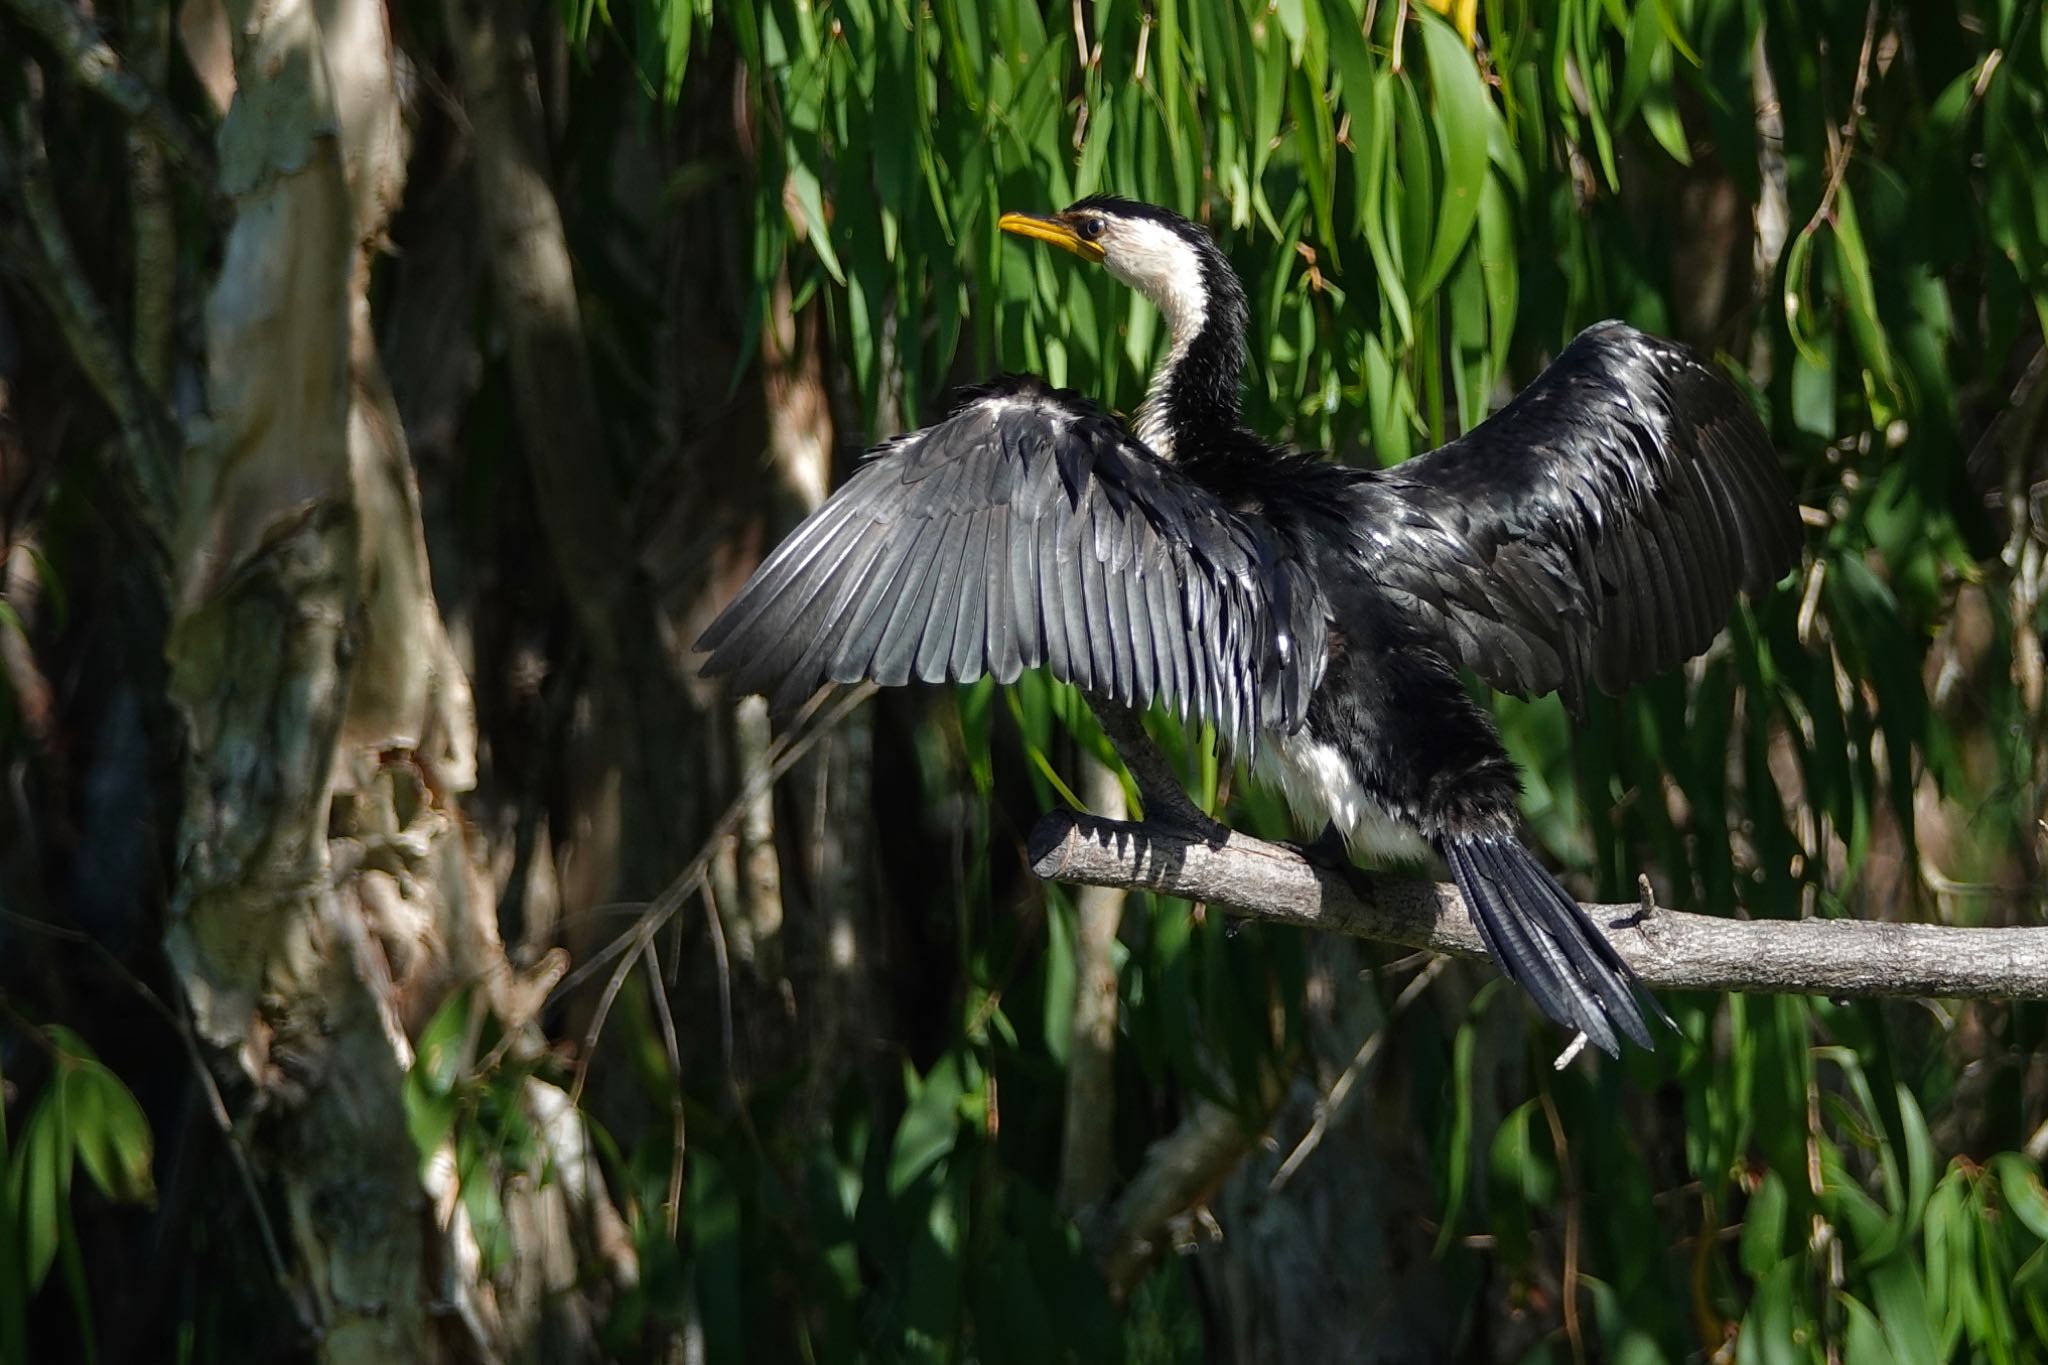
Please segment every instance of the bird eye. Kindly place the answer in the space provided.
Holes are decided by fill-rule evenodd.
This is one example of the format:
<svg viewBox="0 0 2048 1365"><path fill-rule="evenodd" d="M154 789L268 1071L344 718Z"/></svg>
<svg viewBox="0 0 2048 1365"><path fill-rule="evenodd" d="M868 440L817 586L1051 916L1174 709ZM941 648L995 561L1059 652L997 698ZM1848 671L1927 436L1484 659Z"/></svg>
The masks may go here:
<svg viewBox="0 0 2048 1365"><path fill-rule="evenodd" d="M1101 236L1105 228L1105 222L1099 217L1087 217L1080 220L1075 229L1078 235L1085 240L1094 241Z"/></svg>

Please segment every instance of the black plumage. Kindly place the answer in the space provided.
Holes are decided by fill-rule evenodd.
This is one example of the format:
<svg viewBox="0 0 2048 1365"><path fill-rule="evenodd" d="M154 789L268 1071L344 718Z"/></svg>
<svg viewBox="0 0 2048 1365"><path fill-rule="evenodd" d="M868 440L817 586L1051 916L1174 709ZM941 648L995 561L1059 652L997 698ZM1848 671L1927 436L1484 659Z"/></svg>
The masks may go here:
<svg viewBox="0 0 2048 1365"><path fill-rule="evenodd" d="M1577 713L1588 681L1612 694L1696 655L1711 642L1737 592L1761 593L1797 562L1800 540L1795 508L1761 423L1728 380L1685 348L1610 321L1585 330L1530 387L1464 437L1389 470L1356 470L1261 441L1238 418L1246 320L1242 286L1205 232L1163 209L1096 197L1048 219L1009 214L1002 225L1099 261L1162 307L1174 345L1130 431L1085 397L1016 375L969 390L942 421L879 446L842 489L784 541L699 641L706 669L788 708L826 682L1009 681L1035 666L1106 699L1210 721L1311 819L1325 819L1354 846L1413 836L1449 866L1495 960L1551 1017L1613 1053L1621 1036L1650 1047L1642 990L1623 960L1516 836L1519 781L1490 717L1461 684L1459 667L1517 696L1557 691Z"/></svg>
<svg viewBox="0 0 2048 1365"><path fill-rule="evenodd" d="M712 653L706 672L731 672L741 690L769 691L780 708L799 703L824 682L972 682L987 672L1006 684L1027 667L1049 666L1060 678L1122 704L1164 703L1184 717L1201 717L1247 746L1261 727L1298 728L1319 675L1282 656L1282 640L1316 635L1327 612L1284 536L1227 509L1171 465L1160 462L1087 399L1028 376L1007 376L968 392L949 417L879 448L831 500L783 542L697 644Z"/></svg>

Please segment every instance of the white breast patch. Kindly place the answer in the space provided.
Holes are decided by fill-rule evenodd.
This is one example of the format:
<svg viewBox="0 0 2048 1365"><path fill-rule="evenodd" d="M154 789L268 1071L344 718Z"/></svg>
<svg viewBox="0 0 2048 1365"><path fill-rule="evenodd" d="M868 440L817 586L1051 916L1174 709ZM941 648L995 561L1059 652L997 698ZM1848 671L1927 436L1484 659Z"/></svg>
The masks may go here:
<svg viewBox="0 0 2048 1365"><path fill-rule="evenodd" d="M1367 794L1358 780L1351 764L1335 746L1301 732L1288 736L1268 735L1259 748L1253 769L1256 778L1282 791L1296 817L1310 834L1319 832L1325 822L1334 823L1352 852L1379 862L1428 862L1434 855L1420 834Z"/></svg>

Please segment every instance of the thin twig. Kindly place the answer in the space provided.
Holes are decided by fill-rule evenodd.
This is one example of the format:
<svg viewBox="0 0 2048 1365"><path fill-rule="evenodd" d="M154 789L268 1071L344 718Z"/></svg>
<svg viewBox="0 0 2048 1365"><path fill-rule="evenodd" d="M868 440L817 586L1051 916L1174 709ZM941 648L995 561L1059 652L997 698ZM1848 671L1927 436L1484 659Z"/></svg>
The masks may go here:
<svg viewBox="0 0 2048 1365"><path fill-rule="evenodd" d="M1580 1195L1577 1178L1571 1163L1568 1140L1548 1082L1538 1090L1565 1189L1565 1247L1561 1292L1565 1330L1571 1347L1574 1365L1585 1365L1586 1355L1578 1308L1581 1219Z"/></svg>
<svg viewBox="0 0 2048 1365"><path fill-rule="evenodd" d="M651 902L640 911L641 919L634 929L624 932L563 979L556 989L556 996L568 993L632 946L650 919L663 924L696 892L721 842L735 831L749 804L806 755L842 719L877 690L873 684L863 684L843 694L829 716L807 732L805 725L835 694L831 689L821 690L797 712L790 727L764 753L767 762L742 788L710 831L700 849L681 873Z"/></svg>
<svg viewBox="0 0 2048 1365"><path fill-rule="evenodd" d="M732 1004L731 971L730 955L722 912L712 882L705 878L700 887L706 910L706 927L713 954L719 1010L721 1063L730 1082L734 1079L736 1055L734 1015ZM735 1080L734 1099L738 1098Z"/></svg>
<svg viewBox="0 0 2048 1365"><path fill-rule="evenodd" d="M636 933L628 951L606 983L587 1030L577 1061L570 1093L570 1104L580 1109L591 1060L599 1037L620 992L633 967L651 948L651 936Z"/></svg>
<svg viewBox="0 0 2048 1365"><path fill-rule="evenodd" d="M1387 1011L1384 1020L1363 1042L1352 1060L1317 1105L1310 1127L1282 1162L1269 1181L1268 1195L1280 1193L1297 1170L1320 1144L1332 1121L1341 1113L1348 1098L1382 1051L1393 1024L1441 973L1449 959L1442 957L1427 958L1421 969L1403 988Z"/></svg>
<svg viewBox="0 0 2048 1365"><path fill-rule="evenodd" d="M684 1083L678 1036L663 977L658 965L656 952L651 948L642 958L648 970L648 981L661 1031L673 1088L670 1098L673 1136L673 1153L664 1209L667 1235L672 1240L678 1235L681 1192L687 1149L687 1136L683 1092Z"/></svg>
<svg viewBox="0 0 2048 1365"><path fill-rule="evenodd" d="M1831 150L1828 180L1815 211L1798 236L1805 237L1815 232L1823 221L1828 221L1854 152L1855 139L1863 111L1863 101L1871 68L1878 8L1877 0L1869 0L1861 47L1848 116Z"/></svg>
<svg viewBox="0 0 2048 1365"><path fill-rule="evenodd" d="M556 993L564 993L607 963L623 957L609 979L584 1040L571 1089L572 1102L579 1102L596 1044L611 1007L639 955L648 951L656 934L707 882L707 874L718 845L735 830L750 805L877 689L871 683L850 689L807 732L787 731L767 752L774 757L746 784L711 831L695 858L646 909L637 925L564 978ZM816 712L829 692L821 692L799 713L798 724Z"/></svg>

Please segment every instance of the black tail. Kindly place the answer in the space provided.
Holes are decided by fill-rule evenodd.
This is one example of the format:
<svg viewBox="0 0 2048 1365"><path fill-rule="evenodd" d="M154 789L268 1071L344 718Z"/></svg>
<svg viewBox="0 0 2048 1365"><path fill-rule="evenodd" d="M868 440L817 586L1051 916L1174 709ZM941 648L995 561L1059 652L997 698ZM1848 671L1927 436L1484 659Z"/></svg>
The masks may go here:
<svg viewBox="0 0 2048 1365"><path fill-rule="evenodd" d="M1443 835L1438 842L1488 950L1507 978L1524 989L1549 1018L1566 1027L1583 1031L1591 1042L1613 1056L1619 1053L1616 1031L1647 1050L1654 1047L1640 1001L1668 1025L1672 1022L1580 906L1510 833Z"/></svg>

